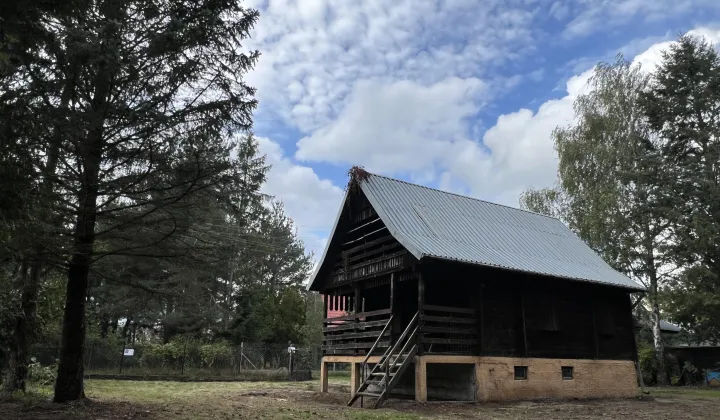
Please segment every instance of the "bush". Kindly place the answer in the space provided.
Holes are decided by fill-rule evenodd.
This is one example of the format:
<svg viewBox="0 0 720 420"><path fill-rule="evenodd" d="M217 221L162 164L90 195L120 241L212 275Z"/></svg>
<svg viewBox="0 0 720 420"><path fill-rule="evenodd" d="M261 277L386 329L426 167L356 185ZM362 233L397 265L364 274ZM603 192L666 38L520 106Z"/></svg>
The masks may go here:
<svg viewBox="0 0 720 420"><path fill-rule="evenodd" d="M30 381L42 385L50 385L54 383L56 377L57 365L43 366L32 357L32 362L28 367L28 374Z"/></svg>
<svg viewBox="0 0 720 420"><path fill-rule="evenodd" d="M638 352L638 358L643 380L647 386L656 383L657 373L657 366L655 358L655 352L653 347L644 343L639 343Z"/></svg>
<svg viewBox="0 0 720 420"><path fill-rule="evenodd" d="M228 343L224 342L219 342L221 343L207 344L200 346L200 353L203 367L211 368L217 365L228 366L232 366L234 361L233 350Z"/></svg>
<svg viewBox="0 0 720 420"><path fill-rule="evenodd" d="M168 367L174 369L180 368L184 352L184 348L183 344L176 341L172 341L165 344L149 344L143 347L143 354L140 360L141 367Z"/></svg>
<svg viewBox="0 0 720 420"><path fill-rule="evenodd" d="M203 367L207 368L220 367L229 367L234 366L234 351L228 342L221 342L209 344L202 344L196 341L190 341L178 340L176 341L171 341L165 344L148 344L142 347L142 355L140 359L140 365L144 368L168 368L180 370L184 362L186 368L191 367Z"/></svg>

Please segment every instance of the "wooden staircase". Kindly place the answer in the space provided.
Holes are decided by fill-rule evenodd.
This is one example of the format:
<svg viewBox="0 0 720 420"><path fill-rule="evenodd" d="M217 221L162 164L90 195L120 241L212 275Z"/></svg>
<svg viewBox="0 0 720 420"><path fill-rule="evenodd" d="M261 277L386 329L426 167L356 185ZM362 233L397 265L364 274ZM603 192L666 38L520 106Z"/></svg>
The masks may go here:
<svg viewBox="0 0 720 420"><path fill-rule="evenodd" d="M413 363L416 354L418 350L417 336L419 313L418 311L410 322L398 340L392 346L388 348L366 377L348 402L348 406L352 406L360 398L360 406L363 407L364 397L375 398L374 408L378 408L389 396L390 392L408 366ZM368 352L362 364L361 371L364 376L368 361L387 328L392 324L392 316L375 343Z"/></svg>

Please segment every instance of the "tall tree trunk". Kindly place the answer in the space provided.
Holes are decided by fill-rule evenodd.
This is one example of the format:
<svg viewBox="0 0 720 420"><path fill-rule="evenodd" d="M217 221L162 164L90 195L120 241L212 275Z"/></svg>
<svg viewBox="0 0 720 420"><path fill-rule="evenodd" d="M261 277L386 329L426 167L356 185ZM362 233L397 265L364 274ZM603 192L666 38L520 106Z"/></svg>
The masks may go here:
<svg viewBox="0 0 720 420"><path fill-rule="evenodd" d="M81 200L74 233L74 241L68 276L58 372L55 388L54 402L64 402L84 398L83 379L84 368L83 363L83 353L86 327L85 320L85 307L89 273L95 237L94 232L97 213L97 204L98 188L97 183L99 168L99 148L90 155L98 154L97 158L86 160L86 167L85 178L79 196Z"/></svg>
<svg viewBox="0 0 720 420"><path fill-rule="evenodd" d="M669 383L665 364L663 339L661 334L660 321L661 319L660 314L658 294L658 278L656 269L654 269L654 258L649 256L648 260L652 265L649 271L650 289L651 319L656 362L657 366L657 384L661 386Z"/></svg>
<svg viewBox="0 0 720 420"><path fill-rule="evenodd" d="M84 398L83 381L83 352L86 326L85 321L85 310L86 296L89 284L88 280L95 238L95 227L97 216L97 206L99 175L103 140L104 116L109 88L109 80L100 78L96 88L93 106L94 113L90 129L85 140L80 146L80 157L83 164L83 171L81 179L81 187L77 198L79 203L75 229L73 234L74 239L68 273L68 278L57 380L55 386L54 402L64 402Z"/></svg>
<svg viewBox="0 0 720 420"><path fill-rule="evenodd" d="M54 392L54 402L65 402L84 398L83 376L84 372L83 356L86 326L85 307L95 236L100 167L103 155L105 120L108 114L108 105L112 84L119 65L116 61L119 41L119 21L124 4L118 0L106 0L98 7L106 22L102 33L104 38L98 55L106 58L100 63L92 82L93 92L88 120L87 136L78 143L78 161L82 163L82 172L80 178L80 189L77 196L78 204L78 211L73 238L74 239L69 267L58 371Z"/></svg>

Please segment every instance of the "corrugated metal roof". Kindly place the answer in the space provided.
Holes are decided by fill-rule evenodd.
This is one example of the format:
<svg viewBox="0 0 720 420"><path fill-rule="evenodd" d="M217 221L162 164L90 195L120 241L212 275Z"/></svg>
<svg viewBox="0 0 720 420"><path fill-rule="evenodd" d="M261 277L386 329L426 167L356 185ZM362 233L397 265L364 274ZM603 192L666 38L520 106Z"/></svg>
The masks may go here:
<svg viewBox="0 0 720 420"><path fill-rule="evenodd" d="M377 175L372 174L360 184L362 190L393 236L418 259L429 257L466 262L472 264L497 267L557 277L594 282L644 291L640 285L611 267L585 243L557 219L519 209L454 194Z"/></svg>
<svg viewBox="0 0 720 420"><path fill-rule="evenodd" d="M682 330L680 327L676 325L664 320L660 320L660 327L661 331L663 331L677 333L681 332Z"/></svg>
<svg viewBox="0 0 720 420"><path fill-rule="evenodd" d="M667 321L660 319L660 328L662 332L673 333L678 333L682 331L680 327ZM637 320L636 318L635 323L636 327L643 327L652 328L650 320Z"/></svg>

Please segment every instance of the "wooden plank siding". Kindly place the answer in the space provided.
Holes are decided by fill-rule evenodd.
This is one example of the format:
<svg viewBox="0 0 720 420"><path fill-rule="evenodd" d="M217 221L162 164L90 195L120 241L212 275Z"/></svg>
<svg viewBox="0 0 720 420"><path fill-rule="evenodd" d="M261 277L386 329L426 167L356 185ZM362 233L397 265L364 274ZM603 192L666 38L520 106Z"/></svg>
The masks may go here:
<svg viewBox="0 0 720 420"><path fill-rule="evenodd" d="M335 354L352 355L364 354L380 336L391 315L391 308L378 310L354 313L338 317L324 319L323 338L322 350L325 355ZM378 347L387 348L391 340L391 333L388 329L383 335L384 339L379 343Z"/></svg>

